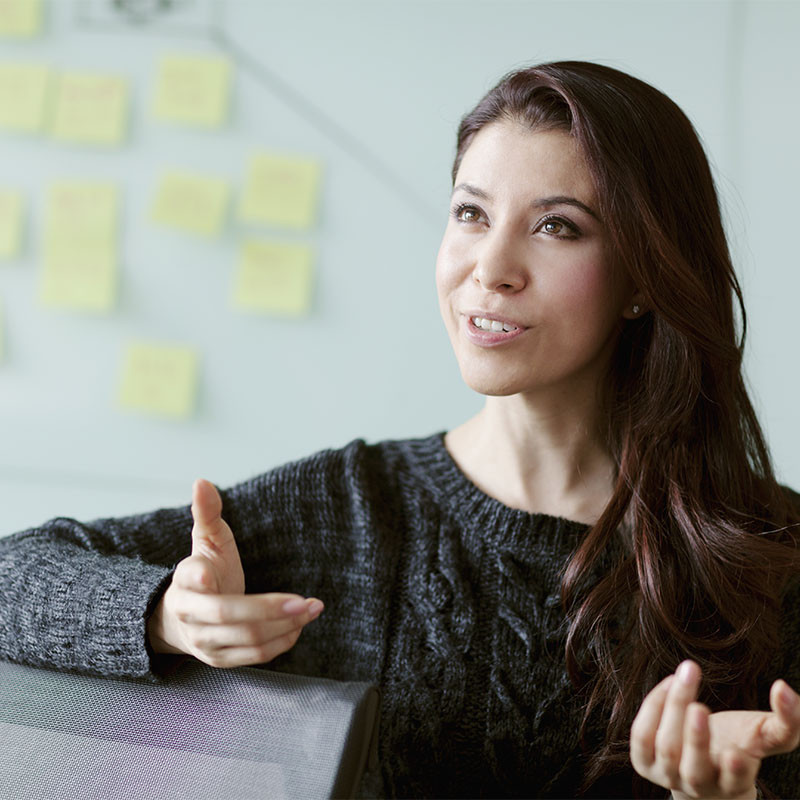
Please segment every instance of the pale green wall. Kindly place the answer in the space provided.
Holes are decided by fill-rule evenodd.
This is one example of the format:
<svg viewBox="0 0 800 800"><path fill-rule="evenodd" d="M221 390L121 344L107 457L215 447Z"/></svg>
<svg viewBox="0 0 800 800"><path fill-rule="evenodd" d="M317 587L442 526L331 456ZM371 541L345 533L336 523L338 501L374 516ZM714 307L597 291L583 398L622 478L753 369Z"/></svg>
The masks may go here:
<svg viewBox="0 0 800 800"><path fill-rule="evenodd" d="M79 22L79 2L50 0L45 34L31 44L0 43L0 59L39 58L60 69L89 68L127 75L134 84L134 115L128 142L122 149L104 154L2 134L0 184L21 187L32 215L22 258L0 266L0 294L6 306L7 355L0 370L0 534L20 529L57 514L87 518L185 502L195 475L226 485L284 461L352 439L423 435L456 424L479 407L480 399L462 386L439 320L433 285L433 262L446 215L454 131L460 117L507 69L553 59L595 59L629 71L665 90L689 113L707 144L718 175L750 311L749 370L782 479L800 488L800 425L795 418L800 380L796 347L800 271L796 247L800 161L797 150L800 2L549 2L500 0L361 0L357 2L230 0L212 5L196 0L181 28L88 26ZM240 184L246 155L262 147L317 155L325 167L320 225L307 237L319 249L313 314L302 323L236 315L226 307L237 244L249 230L234 224L213 244L150 227L146 214L157 176L164 167L208 168ZM35 304L43 189L52 178L82 176L118 179L124 195L123 290L117 312L104 320L45 311ZM186 340L202 352L202 389L198 414L188 423L168 423L119 412L112 405L121 348L130 337ZM149 94L157 58L172 51L228 52L236 68L232 119L223 132L202 133L169 128L148 119ZM206 8L224 33L223 40L206 35Z"/></svg>

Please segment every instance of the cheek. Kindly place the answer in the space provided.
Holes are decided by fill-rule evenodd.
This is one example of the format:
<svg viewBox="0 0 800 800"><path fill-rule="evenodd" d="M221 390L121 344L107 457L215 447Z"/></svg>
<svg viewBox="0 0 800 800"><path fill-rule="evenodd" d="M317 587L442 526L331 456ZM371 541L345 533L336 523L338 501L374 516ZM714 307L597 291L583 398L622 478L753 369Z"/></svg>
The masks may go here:
<svg viewBox="0 0 800 800"><path fill-rule="evenodd" d="M616 318L620 311L622 293L616 285L610 270L602 259L598 260L589 260L578 265L561 279L559 292L561 309L570 316L578 315L586 319L605 319Z"/></svg>

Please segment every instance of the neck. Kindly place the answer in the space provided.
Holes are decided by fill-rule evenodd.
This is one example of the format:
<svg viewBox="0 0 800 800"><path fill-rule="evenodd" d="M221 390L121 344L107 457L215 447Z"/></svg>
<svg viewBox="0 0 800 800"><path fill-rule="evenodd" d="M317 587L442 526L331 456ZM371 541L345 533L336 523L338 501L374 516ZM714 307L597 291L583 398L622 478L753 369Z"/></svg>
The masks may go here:
<svg viewBox="0 0 800 800"><path fill-rule="evenodd" d="M509 506L535 513L544 513L591 524L597 520L611 496L615 470L613 461L597 433L597 416L594 402L578 404L559 397L542 404L520 394L508 397L489 397L484 408L477 416L446 435L446 446L461 469L482 490Z"/></svg>

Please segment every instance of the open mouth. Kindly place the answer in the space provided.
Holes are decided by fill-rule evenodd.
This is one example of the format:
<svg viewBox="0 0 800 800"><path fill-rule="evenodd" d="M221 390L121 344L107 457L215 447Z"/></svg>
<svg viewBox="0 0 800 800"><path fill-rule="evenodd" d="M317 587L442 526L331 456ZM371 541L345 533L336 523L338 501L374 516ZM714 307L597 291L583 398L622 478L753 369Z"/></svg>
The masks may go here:
<svg viewBox="0 0 800 800"><path fill-rule="evenodd" d="M485 331L498 333L507 332L512 332L518 330L518 327L501 321L478 317L471 317L470 320L475 327Z"/></svg>

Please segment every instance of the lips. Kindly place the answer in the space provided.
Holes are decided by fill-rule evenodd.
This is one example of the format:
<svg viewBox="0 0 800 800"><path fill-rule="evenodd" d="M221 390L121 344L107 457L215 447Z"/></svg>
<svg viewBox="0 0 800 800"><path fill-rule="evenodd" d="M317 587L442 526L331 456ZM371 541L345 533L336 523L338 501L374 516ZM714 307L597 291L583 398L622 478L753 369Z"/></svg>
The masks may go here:
<svg viewBox="0 0 800 800"><path fill-rule="evenodd" d="M494 314L479 311L462 315L465 333L469 341L478 346L485 347L491 347L503 344L511 341L524 333L528 328L508 318Z"/></svg>

